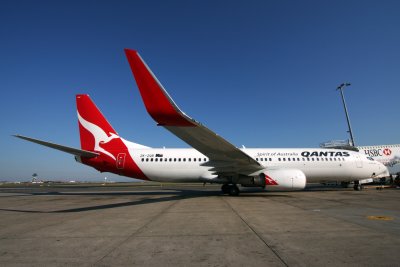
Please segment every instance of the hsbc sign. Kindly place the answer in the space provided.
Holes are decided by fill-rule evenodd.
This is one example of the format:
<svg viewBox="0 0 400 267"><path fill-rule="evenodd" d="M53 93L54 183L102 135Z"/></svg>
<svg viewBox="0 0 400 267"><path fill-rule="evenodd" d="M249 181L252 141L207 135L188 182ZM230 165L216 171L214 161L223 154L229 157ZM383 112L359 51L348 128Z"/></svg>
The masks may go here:
<svg viewBox="0 0 400 267"><path fill-rule="evenodd" d="M389 148L381 148L377 149L364 149L364 153L369 156L372 157L385 156L389 156L393 153L392 152Z"/></svg>

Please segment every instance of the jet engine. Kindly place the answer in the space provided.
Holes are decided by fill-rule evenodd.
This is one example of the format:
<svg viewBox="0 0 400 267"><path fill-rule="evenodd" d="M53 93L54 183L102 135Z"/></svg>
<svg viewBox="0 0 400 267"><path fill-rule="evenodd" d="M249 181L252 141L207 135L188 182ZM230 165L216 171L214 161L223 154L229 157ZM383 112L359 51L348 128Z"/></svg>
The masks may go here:
<svg viewBox="0 0 400 267"><path fill-rule="evenodd" d="M306 184L306 177L304 173L300 170L296 169L278 169L274 170L266 169L258 173L250 176L240 176L238 182L244 187L263 187L266 191L289 190L301 190L305 188Z"/></svg>

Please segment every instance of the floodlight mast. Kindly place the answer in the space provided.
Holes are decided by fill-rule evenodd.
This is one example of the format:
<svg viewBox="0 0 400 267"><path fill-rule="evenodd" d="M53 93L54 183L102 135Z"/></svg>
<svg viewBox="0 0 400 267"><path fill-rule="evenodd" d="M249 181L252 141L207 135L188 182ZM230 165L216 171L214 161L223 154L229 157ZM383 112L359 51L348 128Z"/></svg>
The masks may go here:
<svg viewBox="0 0 400 267"><path fill-rule="evenodd" d="M355 146L355 144L354 139L352 131L349 117L345 100L344 96L343 91L344 88L351 85L351 83L345 82L347 83L342 83L342 84L338 86L336 90L339 90L341 95L342 100L344 108L347 121L348 127L348 132L350 135L350 144L351 146Z"/></svg>

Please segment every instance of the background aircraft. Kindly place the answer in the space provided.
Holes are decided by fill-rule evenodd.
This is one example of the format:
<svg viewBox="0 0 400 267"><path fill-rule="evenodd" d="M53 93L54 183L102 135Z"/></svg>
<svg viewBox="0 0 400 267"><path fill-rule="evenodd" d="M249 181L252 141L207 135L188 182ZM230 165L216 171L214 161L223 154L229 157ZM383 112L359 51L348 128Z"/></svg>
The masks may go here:
<svg viewBox="0 0 400 267"><path fill-rule="evenodd" d="M334 140L326 142L320 144L320 148L329 148L342 149L354 151L358 151L364 153L368 157L370 157L386 166L391 176L398 176L400 173L400 144L383 145L367 146L360 146L354 147L350 145L348 140Z"/></svg>
<svg viewBox="0 0 400 267"><path fill-rule="evenodd" d="M393 144L391 145L387 145L365 146L358 146L359 151L366 154L366 156L371 157L375 160L382 163L388 168L390 175L399 175L400 171L400 144Z"/></svg>

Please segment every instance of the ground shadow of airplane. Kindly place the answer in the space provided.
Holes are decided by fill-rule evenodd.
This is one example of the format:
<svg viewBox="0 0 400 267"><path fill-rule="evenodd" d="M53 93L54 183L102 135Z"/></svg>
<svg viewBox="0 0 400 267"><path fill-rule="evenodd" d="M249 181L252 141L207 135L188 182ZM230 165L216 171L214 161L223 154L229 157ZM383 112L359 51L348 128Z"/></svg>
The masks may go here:
<svg viewBox="0 0 400 267"><path fill-rule="evenodd" d="M109 209L123 207L141 205L164 202L175 201L186 199L209 197L215 196L231 198L236 198L238 197L224 196L218 188L214 190L206 190L166 188L142 191L103 192L84 192L74 191L63 192L62 190L56 191L55 190L39 192L18 192L24 194L19 196L25 196L29 195L34 196L110 196L143 196L144 198L137 200L118 203L106 204L82 207L49 211L32 210L12 209L0 209L0 211L6 211L30 213L70 213ZM242 191L240 198L284 198L293 198L292 194L302 194L311 191L337 191L338 187L312 187L305 191L287 192L268 192L253 188Z"/></svg>
<svg viewBox="0 0 400 267"><path fill-rule="evenodd" d="M161 190L154 190L154 192L127 191L121 192L59 192L54 190L46 192L36 192L28 193L24 192L24 196L30 195L35 196L106 196L143 196L144 198L136 200L118 203L106 204L82 207L58 210L49 211L13 209L0 209L0 211L7 211L31 213L66 213L81 212L97 210L101 210L122 207L141 205L164 202L175 201L186 199L209 197L215 196L228 197L230 196L223 196L220 190L207 190L175 189L163 189ZM269 198L284 197L290 197L289 195L283 194L266 194L260 191L246 191L240 197L265 197Z"/></svg>

